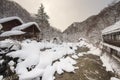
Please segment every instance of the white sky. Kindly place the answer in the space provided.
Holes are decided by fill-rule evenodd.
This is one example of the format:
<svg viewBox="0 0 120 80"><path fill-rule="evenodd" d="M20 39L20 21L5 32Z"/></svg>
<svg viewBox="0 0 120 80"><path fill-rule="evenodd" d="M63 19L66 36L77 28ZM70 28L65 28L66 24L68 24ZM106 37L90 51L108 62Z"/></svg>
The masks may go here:
<svg viewBox="0 0 120 80"><path fill-rule="evenodd" d="M84 20L92 15L98 14L100 11L110 3L114 0L13 0L16 1L18 3L29 12L32 13L37 13L38 8L39 8L41 3L43 3L44 7L45 7L45 11L46 11L50 18L49 20L51 24L51 26L55 27L63 31L64 30L71 24L74 22L80 22Z"/></svg>

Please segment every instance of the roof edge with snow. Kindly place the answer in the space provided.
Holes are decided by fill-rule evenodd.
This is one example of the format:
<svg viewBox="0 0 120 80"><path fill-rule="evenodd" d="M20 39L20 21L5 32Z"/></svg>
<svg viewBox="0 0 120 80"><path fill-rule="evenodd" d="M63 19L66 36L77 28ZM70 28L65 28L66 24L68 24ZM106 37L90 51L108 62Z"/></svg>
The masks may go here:
<svg viewBox="0 0 120 80"><path fill-rule="evenodd" d="M1 34L0 33L0 37L6 37L19 35L25 34L25 32L16 30L12 31L8 31L4 32Z"/></svg>
<svg viewBox="0 0 120 80"><path fill-rule="evenodd" d="M27 28L31 26L32 25L36 25L36 26L40 32L42 30L38 27L40 26L35 22L27 22L29 23L25 23L19 26L17 26L11 29L14 30L22 30Z"/></svg>
<svg viewBox="0 0 120 80"><path fill-rule="evenodd" d="M8 17L0 19L0 23L4 23L9 21L17 19L18 20L22 23L24 23L21 18L20 18L16 16L11 16L13 17Z"/></svg>
<svg viewBox="0 0 120 80"><path fill-rule="evenodd" d="M114 24L108 27L103 30L102 29L102 33L103 35L112 33L120 31L120 21L119 21Z"/></svg>

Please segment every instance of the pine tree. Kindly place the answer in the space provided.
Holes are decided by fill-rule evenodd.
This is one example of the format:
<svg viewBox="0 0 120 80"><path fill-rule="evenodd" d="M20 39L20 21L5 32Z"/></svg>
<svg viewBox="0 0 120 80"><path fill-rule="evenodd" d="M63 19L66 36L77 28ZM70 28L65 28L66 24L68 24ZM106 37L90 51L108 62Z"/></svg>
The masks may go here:
<svg viewBox="0 0 120 80"><path fill-rule="evenodd" d="M38 23L43 26L45 24L49 24L48 21L49 17L44 10L44 7L42 3L39 9L38 8L38 13L36 15L37 19L36 17Z"/></svg>

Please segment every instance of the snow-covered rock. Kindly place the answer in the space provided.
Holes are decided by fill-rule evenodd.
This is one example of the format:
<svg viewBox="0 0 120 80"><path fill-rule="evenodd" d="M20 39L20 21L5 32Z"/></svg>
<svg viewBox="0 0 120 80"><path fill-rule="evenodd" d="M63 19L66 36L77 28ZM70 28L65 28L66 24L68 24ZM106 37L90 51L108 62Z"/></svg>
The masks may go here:
<svg viewBox="0 0 120 80"><path fill-rule="evenodd" d="M113 77L112 76L110 80L120 80L120 79Z"/></svg>
<svg viewBox="0 0 120 80"><path fill-rule="evenodd" d="M0 42L0 48L9 48L7 49L11 48L11 50L20 50L21 48L21 46L19 42L15 40L5 39L7 40L1 41Z"/></svg>
<svg viewBox="0 0 120 80"><path fill-rule="evenodd" d="M101 56L100 59L102 60L103 64L103 66L105 66L107 71L112 71L113 73L113 69L110 63L110 58L105 54Z"/></svg>
<svg viewBox="0 0 120 80"><path fill-rule="evenodd" d="M0 80L4 79L2 78L4 77L0 75Z"/></svg>
<svg viewBox="0 0 120 80"><path fill-rule="evenodd" d="M76 61L69 57L64 58L64 56L68 55L69 54L73 55L74 54L76 49L77 49L77 46L74 44L70 43L56 44L48 42L43 42L45 41L41 42L31 41L26 40L22 42L21 45L22 46L21 50L14 51L7 54L7 56L13 57L14 58L18 57L19 59L16 69L15 69L17 74L19 74L20 79L24 80L29 79L31 79L39 77L43 77L43 80L54 80L54 76L53 76L57 70L58 75L59 74L60 74L64 72L64 71L69 72L74 72L75 69L79 69L73 65L76 64ZM45 51L41 51L41 49L46 49ZM29 72L28 68L32 69ZM11 65L12 65L12 62L8 63ZM49 78L45 77L48 76L49 76ZM60 61L57 61L58 60ZM33 66L35 67L32 67Z"/></svg>
<svg viewBox="0 0 120 80"><path fill-rule="evenodd" d="M71 56L72 58L76 59L80 58L75 54Z"/></svg>

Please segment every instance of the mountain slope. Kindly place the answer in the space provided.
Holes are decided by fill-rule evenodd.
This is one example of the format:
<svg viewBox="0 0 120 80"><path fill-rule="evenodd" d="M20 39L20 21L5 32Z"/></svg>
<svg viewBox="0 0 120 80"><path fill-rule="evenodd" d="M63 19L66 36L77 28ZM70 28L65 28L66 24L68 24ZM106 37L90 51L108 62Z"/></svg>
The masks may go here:
<svg viewBox="0 0 120 80"><path fill-rule="evenodd" d="M18 4L16 2L8 0L0 0L0 18L12 16L19 16L24 22L33 21L33 19L29 13Z"/></svg>
<svg viewBox="0 0 120 80"><path fill-rule="evenodd" d="M92 42L95 43L95 42L99 42L101 39L101 30L102 30L107 27L113 24L119 20L120 20L120 2L110 5L104 9L97 15L92 16L85 20L86 21L80 22L76 22L70 25L63 33L63 34L69 36L66 38L70 41L74 41L80 37L84 37L88 39Z"/></svg>

